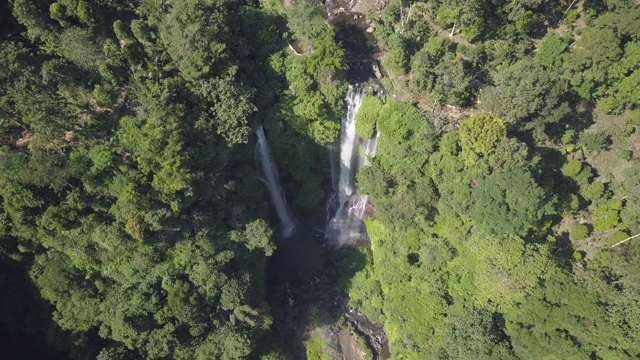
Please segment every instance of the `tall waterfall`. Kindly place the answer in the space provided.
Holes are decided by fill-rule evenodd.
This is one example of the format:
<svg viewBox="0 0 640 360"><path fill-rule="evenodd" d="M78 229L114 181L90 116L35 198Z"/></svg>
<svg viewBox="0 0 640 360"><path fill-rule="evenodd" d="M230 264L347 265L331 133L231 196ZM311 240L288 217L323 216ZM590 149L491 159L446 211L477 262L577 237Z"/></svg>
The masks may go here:
<svg viewBox="0 0 640 360"><path fill-rule="evenodd" d="M284 192L280 184L278 171L268 146L262 125L256 131L258 142L256 146L256 161L259 168L263 173L258 177L265 185L270 195L271 200L281 224L284 237L290 237L295 232L295 224L286 203Z"/></svg>
<svg viewBox="0 0 640 360"><path fill-rule="evenodd" d="M377 149L377 135L368 140L362 140L355 132L355 117L363 98L363 89L350 87L345 99L347 106L346 112L341 121L340 150L340 169L337 189L338 207L333 217L328 223L326 231L327 236L335 246L341 246L355 239L367 236L364 226L368 201L368 196L356 194L355 175L359 167L368 165L367 156L374 156ZM360 154L358 150L359 143L363 145L364 154Z"/></svg>

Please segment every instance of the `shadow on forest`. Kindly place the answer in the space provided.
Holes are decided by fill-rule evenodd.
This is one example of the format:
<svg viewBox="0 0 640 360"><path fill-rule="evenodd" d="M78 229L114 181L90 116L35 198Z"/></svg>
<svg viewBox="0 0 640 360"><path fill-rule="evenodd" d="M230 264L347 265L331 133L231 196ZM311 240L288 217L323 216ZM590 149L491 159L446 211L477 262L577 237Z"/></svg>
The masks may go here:
<svg viewBox="0 0 640 360"><path fill-rule="evenodd" d="M8 38L19 33L24 30L22 26L18 24L13 16L9 6L9 0L0 0L0 41Z"/></svg>
<svg viewBox="0 0 640 360"><path fill-rule="evenodd" d="M65 347L71 348L70 341L70 334L63 330L50 318L54 308L41 297L38 290L27 274L27 270L23 265L4 258L0 258L0 292L9 296L1 299L2 309L0 313L0 355L3 359L24 360L38 359L47 360L69 360L69 354L60 348ZM51 344L59 344L55 349Z"/></svg>

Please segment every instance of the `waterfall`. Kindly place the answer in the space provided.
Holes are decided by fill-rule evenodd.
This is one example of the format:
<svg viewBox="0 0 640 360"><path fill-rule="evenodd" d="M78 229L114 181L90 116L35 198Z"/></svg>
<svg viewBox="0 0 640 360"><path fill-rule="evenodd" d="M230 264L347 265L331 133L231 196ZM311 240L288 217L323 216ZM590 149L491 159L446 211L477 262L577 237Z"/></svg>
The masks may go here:
<svg viewBox="0 0 640 360"><path fill-rule="evenodd" d="M364 222L369 196L357 194L355 183L355 174L359 167L368 165L367 156L373 157L377 149L377 135L368 140L362 140L355 132L355 117L363 98L363 89L359 87L355 89L350 85L345 99L347 108L341 122L340 147L340 168L337 192L338 207L332 219L328 222L326 232L328 238L332 241L334 246L341 246L355 239L366 237L366 231L364 227ZM359 153L358 146L361 142L363 146L363 154Z"/></svg>
<svg viewBox="0 0 640 360"><path fill-rule="evenodd" d="M351 85L346 97L347 107L346 114L342 117L341 126L340 149L340 170L338 186L339 201L341 205L345 203L355 191L355 166L357 159L357 149L358 139L355 128L355 116L362 102L363 94L363 88L358 88L354 93Z"/></svg>
<svg viewBox="0 0 640 360"><path fill-rule="evenodd" d="M262 125L256 131L258 141L256 147L256 161L258 166L262 173L259 178L265 185L270 195L271 200L281 224L284 237L290 237L295 232L295 225L293 219L287 206L283 190L280 184L278 171L268 146Z"/></svg>

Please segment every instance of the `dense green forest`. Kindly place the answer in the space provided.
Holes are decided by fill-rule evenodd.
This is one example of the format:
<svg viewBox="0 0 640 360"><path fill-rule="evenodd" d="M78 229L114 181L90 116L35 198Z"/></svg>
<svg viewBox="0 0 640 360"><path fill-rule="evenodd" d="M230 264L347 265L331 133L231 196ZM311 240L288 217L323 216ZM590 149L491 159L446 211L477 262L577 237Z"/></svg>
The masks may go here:
<svg viewBox="0 0 640 360"><path fill-rule="evenodd" d="M267 263L275 252L278 229L254 165L254 129L263 123L292 205L300 212L323 211L331 172L325 146L338 136L348 79L344 48L320 1L132 0L9 0L0 20L0 319L3 333L35 334L74 359L288 359L292 356L276 333L282 315L276 304L268 302ZM382 72L378 91L367 94L356 117L356 131L365 139L379 132L377 155L357 175L358 192L369 195L374 211L366 223L368 245L339 249L338 284L349 296L349 305L385 327L392 359L623 359L640 357L640 238L610 246L640 232L640 95L640 6L635 0L463 0L385 1L359 0L355 5L376 40ZM326 359L320 339L311 335L306 342L308 359ZM300 53L288 46L293 39Z"/></svg>

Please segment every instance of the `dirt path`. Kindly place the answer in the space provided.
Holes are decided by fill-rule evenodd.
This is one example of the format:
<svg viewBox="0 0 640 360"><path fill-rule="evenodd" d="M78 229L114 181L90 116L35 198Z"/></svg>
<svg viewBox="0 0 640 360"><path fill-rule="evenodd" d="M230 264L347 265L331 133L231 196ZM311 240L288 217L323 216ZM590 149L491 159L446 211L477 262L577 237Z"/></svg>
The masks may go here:
<svg viewBox="0 0 640 360"><path fill-rule="evenodd" d="M366 352L358 341L358 337L344 328L341 328L338 334L338 338L342 355L342 360L366 360Z"/></svg>

